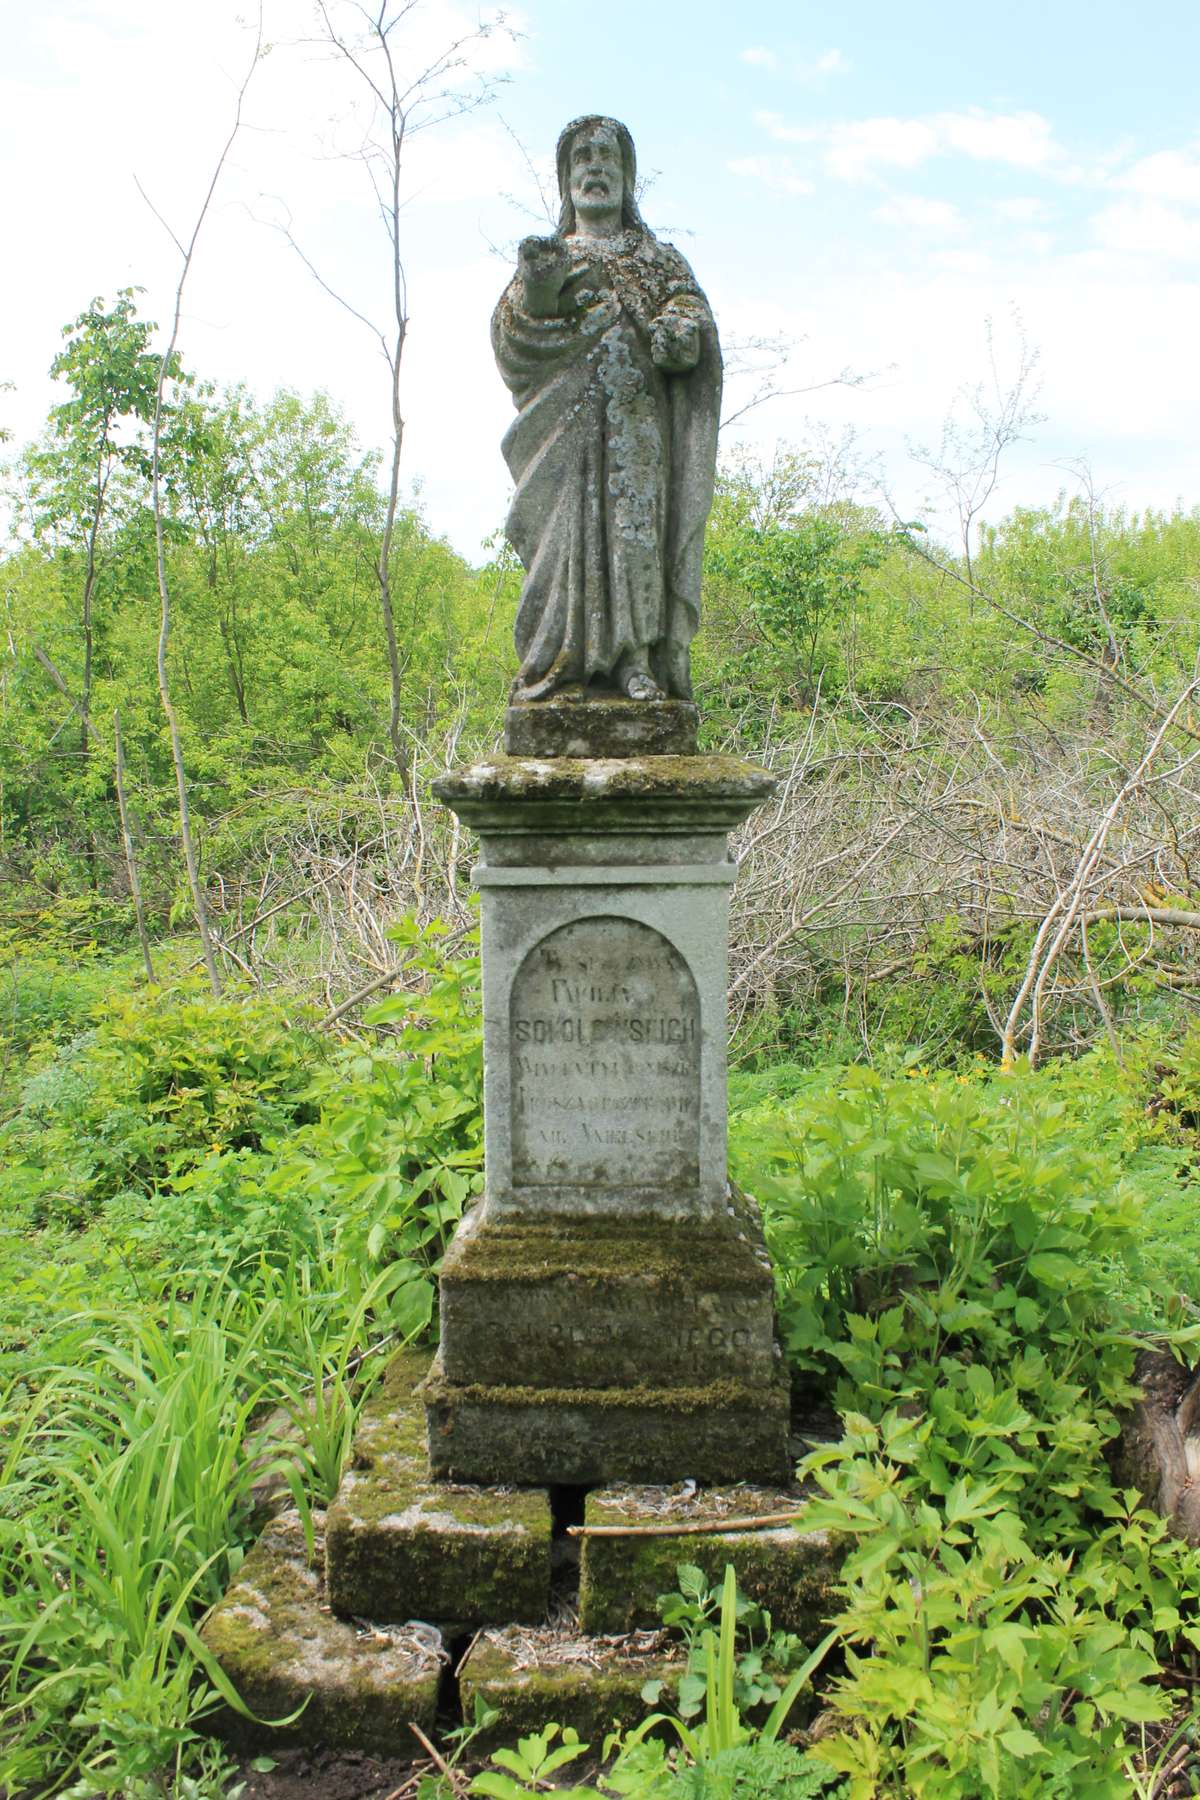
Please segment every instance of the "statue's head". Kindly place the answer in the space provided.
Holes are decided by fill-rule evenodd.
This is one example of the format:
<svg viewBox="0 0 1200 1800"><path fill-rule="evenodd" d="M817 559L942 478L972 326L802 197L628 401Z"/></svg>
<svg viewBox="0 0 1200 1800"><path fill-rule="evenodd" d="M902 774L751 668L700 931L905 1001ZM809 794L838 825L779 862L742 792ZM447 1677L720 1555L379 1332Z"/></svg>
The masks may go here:
<svg viewBox="0 0 1200 1800"><path fill-rule="evenodd" d="M644 231L645 227L635 200L636 162L633 141L628 129L621 122L603 115L585 115L570 122L559 136L556 158L561 207L558 230L565 235L575 230L577 213L590 205L609 206L619 200L623 225Z"/></svg>

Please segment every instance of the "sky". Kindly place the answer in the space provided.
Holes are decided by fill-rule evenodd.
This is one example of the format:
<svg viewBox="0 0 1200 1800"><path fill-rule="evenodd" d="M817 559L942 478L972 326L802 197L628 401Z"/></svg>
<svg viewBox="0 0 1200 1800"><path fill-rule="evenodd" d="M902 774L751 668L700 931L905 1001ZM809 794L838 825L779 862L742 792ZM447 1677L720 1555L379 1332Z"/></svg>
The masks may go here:
<svg viewBox="0 0 1200 1800"><path fill-rule="evenodd" d="M1035 358L1025 436L1005 453L991 516L1079 490L1082 467L1108 503L1134 509L1200 505L1200 4L1195 0L1053 0L968 9L955 0L862 1L840 10L796 0L612 0L589 9L558 0L525 0L469 54L494 93L490 104L418 132L407 151L403 241L411 323L403 370L404 474L431 527L473 560L503 521L510 486L498 447L512 407L491 359L487 324L522 235L547 228L540 204L560 126L585 111L622 117L636 138L646 220L686 254L713 304L728 357L727 412L754 398L765 339L789 346L777 397L748 411L722 435L723 447L769 461L780 442L802 449L852 434L864 492L949 532L946 496L920 459L977 388L1006 393L1026 351ZM180 257L148 201L186 239L219 156L254 41L252 0L0 0L0 156L5 194L0 324L0 422L19 443L35 436L58 394L47 373L65 325L93 298L136 284L146 316L169 324ZM311 0L264 0L265 54L247 88L243 127L224 166L185 290L181 348L187 366L218 383L327 392L352 420L364 448L383 443L388 429L388 378L372 333L313 279L282 225L326 284L369 320L386 319L390 252L360 160L362 117L352 75L321 43ZM413 72L488 17L463 0L414 0L396 48Z"/></svg>

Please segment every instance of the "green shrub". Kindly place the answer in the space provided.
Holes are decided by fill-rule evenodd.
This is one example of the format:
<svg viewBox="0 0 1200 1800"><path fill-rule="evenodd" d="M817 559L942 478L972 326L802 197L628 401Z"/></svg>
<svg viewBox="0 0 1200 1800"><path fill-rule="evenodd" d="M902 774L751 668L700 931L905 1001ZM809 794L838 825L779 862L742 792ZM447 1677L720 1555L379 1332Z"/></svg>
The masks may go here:
<svg viewBox="0 0 1200 1800"><path fill-rule="evenodd" d="M781 1329L801 1382L835 1392L846 1436L801 1465L821 1490L808 1519L848 1540L840 1629L847 1669L825 1696L843 1723L821 1752L861 1793L963 1800L979 1795L1127 1794L1128 1727L1168 1716L1159 1666L1200 1642L1200 1554L1169 1536L1165 1523L1115 1488L1104 1456L1133 1391L1134 1329L1160 1325L1171 1296L1158 1291L1145 1220L1173 1178L1130 1139L1127 1095L1090 1074L887 1076L865 1068L830 1071L784 1103L763 1101L733 1121L734 1169L762 1199L779 1281Z"/></svg>
<svg viewBox="0 0 1200 1800"><path fill-rule="evenodd" d="M218 1001L192 984L169 991L150 988L108 996L95 1009L93 1026L70 1041L23 1084L18 1113L3 1130L9 1166L36 1172L39 1189L38 1217L80 1223L119 1193L149 1193L213 1153L257 1148L317 1116L311 1090L315 1068L325 1055L325 1044L265 997L232 994Z"/></svg>

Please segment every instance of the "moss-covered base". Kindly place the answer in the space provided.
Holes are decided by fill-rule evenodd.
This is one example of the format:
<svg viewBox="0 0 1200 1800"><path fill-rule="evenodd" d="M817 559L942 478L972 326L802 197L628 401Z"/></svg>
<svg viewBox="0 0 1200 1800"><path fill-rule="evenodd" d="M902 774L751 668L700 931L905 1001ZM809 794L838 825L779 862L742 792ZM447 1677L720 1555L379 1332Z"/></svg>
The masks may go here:
<svg viewBox="0 0 1200 1800"><path fill-rule="evenodd" d="M464 1220L444 1259L441 1274L442 1367L449 1382L584 1388L697 1386L726 1379L769 1388L782 1365L774 1334L773 1278L756 1210L742 1201L719 1220L674 1227L608 1215L579 1219L492 1220L485 1208Z"/></svg>
<svg viewBox="0 0 1200 1800"><path fill-rule="evenodd" d="M465 1719L474 1717L476 1697L500 1716L472 1745L472 1754L484 1754L522 1734L539 1730L550 1720L573 1728L599 1755L604 1737L616 1724L627 1728L640 1722L648 1710L640 1690L652 1678L675 1682L684 1666L680 1650L655 1632L620 1644L573 1636L552 1628L529 1632L513 1628L483 1633L472 1646L458 1673Z"/></svg>
<svg viewBox="0 0 1200 1800"><path fill-rule="evenodd" d="M421 1390L427 1409L431 1470L437 1479L487 1483L522 1482L552 1485L597 1485L617 1481L675 1482L689 1477L709 1485L750 1479L767 1484L783 1484L790 1473L787 1443L789 1398L783 1379L763 1388L727 1379L692 1388L637 1387L600 1390L452 1384L436 1360Z"/></svg>
<svg viewBox="0 0 1200 1800"><path fill-rule="evenodd" d="M512 703L505 712L505 754L516 757L618 757L648 755L695 756L697 747L698 710L693 702L665 698L655 702L635 701L617 692L598 692L575 684L542 701Z"/></svg>
<svg viewBox="0 0 1200 1800"><path fill-rule="evenodd" d="M657 1596L677 1590L677 1566L685 1561L701 1568L714 1586L721 1581L727 1563L733 1563L741 1590L769 1610L775 1625L815 1639L838 1603L832 1589L839 1576L840 1560L826 1532L804 1530L802 1519L795 1524L752 1531L703 1533L669 1536L584 1537L581 1541L580 1625L587 1632L607 1635L658 1624ZM702 1489L686 1497L664 1488L612 1487L593 1492L586 1500L586 1526L639 1527L767 1516L797 1510L804 1502L797 1490L738 1486Z"/></svg>
<svg viewBox="0 0 1200 1800"><path fill-rule="evenodd" d="M428 1366L428 1355L406 1351L394 1358L381 1385L364 1410L355 1436L353 1456L326 1524L326 1577L330 1603L337 1614L396 1619L453 1619L468 1625L544 1619L549 1602L552 1516L546 1494L437 1485L430 1479L423 1406L414 1393Z"/></svg>
<svg viewBox="0 0 1200 1800"><path fill-rule="evenodd" d="M202 1628L203 1639L254 1718L248 1719L226 1707L206 1721L206 1729L245 1750L298 1744L356 1749L390 1755L411 1755L415 1746L410 1722L432 1731L443 1659L439 1635L428 1626L363 1629L334 1617L327 1609L320 1572L322 1520L318 1520L316 1556L310 1564L299 1517L292 1511L273 1521L245 1560L237 1578ZM287 1718L303 1708L287 1725L267 1723Z"/></svg>

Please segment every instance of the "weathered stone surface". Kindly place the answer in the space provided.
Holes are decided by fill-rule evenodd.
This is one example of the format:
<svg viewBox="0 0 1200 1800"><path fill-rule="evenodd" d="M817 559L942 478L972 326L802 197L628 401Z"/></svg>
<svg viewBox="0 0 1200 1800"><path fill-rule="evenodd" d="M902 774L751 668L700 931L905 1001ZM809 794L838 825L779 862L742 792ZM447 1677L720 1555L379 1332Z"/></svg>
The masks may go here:
<svg viewBox="0 0 1200 1800"><path fill-rule="evenodd" d="M439 1486L430 1479L424 1410L414 1391L428 1370L428 1354L405 1351L395 1357L382 1384L365 1408L355 1436L352 1458L326 1522L326 1580L330 1604L337 1613L375 1618L455 1620L465 1625L544 1619L549 1599L552 1519L545 1493Z"/></svg>
<svg viewBox="0 0 1200 1800"><path fill-rule="evenodd" d="M787 1450L788 1390L783 1380L764 1388L729 1379L689 1388L640 1385L619 1389L560 1388L448 1383L437 1361L421 1390L427 1409L431 1469L438 1479L487 1483L521 1479L530 1483L589 1485L618 1481L676 1481L688 1476L710 1485L746 1480L771 1484L784 1482L790 1473Z"/></svg>
<svg viewBox="0 0 1200 1800"><path fill-rule="evenodd" d="M462 769L448 772L433 782L434 795L484 836L485 863L490 863L488 837L531 832L562 832L579 843L579 861L590 861L589 847L594 836L629 832L659 837L699 831L726 832L741 822L775 790L775 776L746 759L726 755L587 758L523 758L497 754Z"/></svg>
<svg viewBox="0 0 1200 1800"><path fill-rule="evenodd" d="M300 1518L292 1511L272 1522L246 1558L234 1583L204 1624L201 1636L255 1719L247 1719L226 1707L206 1721L207 1730L246 1750L303 1744L407 1755L414 1749L410 1722L432 1731L444 1658L439 1635L429 1625L363 1628L335 1617L325 1608L321 1568L323 1518L318 1517L315 1561L309 1564ZM276 1727L262 1722L282 1719L305 1707L289 1725Z"/></svg>
<svg viewBox="0 0 1200 1800"><path fill-rule="evenodd" d="M636 701L653 703L667 694L690 698L689 645L698 620L703 530L712 499L722 375L714 316L685 259L646 228L635 199L635 155L629 131L616 120L591 115L571 122L559 138L557 161L562 211L555 235L521 242L516 273L494 312L491 337L499 368L518 409L502 448L516 487L505 530L527 569L513 634L521 666L513 695L523 701L542 701L569 683L607 679Z"/></svg>
<svg viewBox="0 0 1200 1800"><path fill-rule="evenodd" d="M677 1591L677 1565L685 1562L701 1567L712 1585L720 1584L727 1563L734 1565L740 1589L771 1612L774 1625L815 1640L839 1604L832 1590L839 1576L841 1559L826 1532L805 1531L802 1520L795 1524L745 1532L709 1532L672 1536L581 1537L580 1625L587 1633L617 1633L659 1624L658 1595ZM584 1521L587 1526L638 1527L769 1516L794 1511L803 1506L803 1496L794 1488L776 1489L744 1486L700 1489L690 1496L663 1488L611 1487L588 1494Z"/></svg>
<svg viewBox="0 0 1200 1800"><path fill-rule="evenodd" d="M512 1181L519 1187L581 1185L617 1188L698 1184L700 1144L700 1006L696 983L680 952L661 933L634 919L611 916L573 919L537 942L515 972L510 991L510 1042L514 1064L511 1098Z"/></svg>
<svg viewBox="0 0 1200 1800"><path fill-rule="evenodd" d="M648 1710L640 1691L648 1680L676 1681L685 1666L679 1647L657 1631L617 1643L548 1628L537 1631L506 1630L482 1632L459 1668L459 1682L465 1718L474 1716L476 1697L500 1714L496 1722L472 1744L472 1753L487 1754L493 1747L510 1743L520 1734L536 1731L552 1720L573 1728L598 1756L604 1737L616 1724L627 1728L638 1723Z"/></svg>
<svg viewBox="0 0 1200 1800"><path fill-rule="evenodd" d="M773 1281L755 1210L741 1206L714 1227L642 1226L609 1220L489 1222L478 1209L464 1222L444 1259L441 1274L442 1364L447 1380L458 1385L502 1380L506 1385L605 1388L645 1384L694 1386L730 1378L752 1387L768 1387L779 1375L781 1361L774 1337Z"/></svg>
<svg viewBox="0 0 1200 1800"><path fill-rule="evenodd" d="M650 1218L697 1222L723 1217L725 1202L725 932L727 885L662 878L578 886L554 880L495 888L483 881L489 950L484 976L486 1204L490 1214L511 1216Z"/></svg>
<svg viewBox="0 0 1200 1800"><path fill-rule="evenodd" d="M601 758L656 755L694 756L697 749L698 710L692 702L680 700L637 701L618 694L599 694L576 687L540 701L511 705L505 714L505 753L519 757L572 757Z"/></svg>

